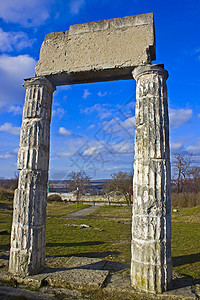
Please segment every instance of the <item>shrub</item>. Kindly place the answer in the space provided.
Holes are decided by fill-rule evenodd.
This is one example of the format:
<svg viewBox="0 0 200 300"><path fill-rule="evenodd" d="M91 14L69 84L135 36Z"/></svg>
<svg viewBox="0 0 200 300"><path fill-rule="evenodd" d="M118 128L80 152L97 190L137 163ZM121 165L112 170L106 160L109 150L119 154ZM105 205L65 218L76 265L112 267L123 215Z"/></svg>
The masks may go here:
<svg viewBox="0 0 200 300"><path fill-rule="evenodd" d="M7 189L0 188L0 199L1 201L5 201L7 200L12 201L14 196L14 192L10 191L5 190Z"/></svg>
<svg viewBox="0 0 200 300"><path fill-rule="evenodd" d="M61 199L60 195L56 194L51 194L53 195L49 195L47 198L47 201L54 201L59 202L63 202L62 197Z"/></svg>
<svg viewBox="0 0 200 300"><path fill-rule="evenodd" d="M198 193L188 193L184 192L182 193L173 193L171 194L171 198L172 208L190 207L192 207L200 205L200 192Z"/></svg>

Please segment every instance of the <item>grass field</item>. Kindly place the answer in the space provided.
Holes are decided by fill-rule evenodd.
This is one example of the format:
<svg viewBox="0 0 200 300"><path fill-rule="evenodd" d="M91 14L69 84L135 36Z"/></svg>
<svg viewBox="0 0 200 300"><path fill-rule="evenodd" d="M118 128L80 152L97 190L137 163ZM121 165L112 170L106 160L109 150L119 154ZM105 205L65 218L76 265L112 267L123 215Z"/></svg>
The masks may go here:
<svg viewBox="0 0 200 300"><path fill-rule="evenodd" d="M74 220L59 218L61 216L71 212L77 210L76 205L69 204L58 202L50 202L47 206L47 257L65 257L76 256L99 257L124 263L130 264L131 218L131 208L124 206L107 206L99 207L96 211L82 219ZM172 253L174 270L182 276L187 277L200 278L200 206L188 208L181 208L176 212L172 212ZM5 197L0 197L0 230L4 230L8 232L0 235L0 252L9 251L10 236L12 217L12 200ZM92 227L86 228L73 227L74 223L75 225L86 224ZM85 205L79 205L79 209L86 207Z"/></svg>

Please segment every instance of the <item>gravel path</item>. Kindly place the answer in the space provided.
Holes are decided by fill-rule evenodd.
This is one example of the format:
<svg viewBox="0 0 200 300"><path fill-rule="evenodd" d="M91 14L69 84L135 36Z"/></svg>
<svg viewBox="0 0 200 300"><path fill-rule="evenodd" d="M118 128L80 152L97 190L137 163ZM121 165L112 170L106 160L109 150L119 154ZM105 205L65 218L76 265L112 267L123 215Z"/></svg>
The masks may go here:
<svg viewBox="0 0 200 300"><path fill-rule="evenodd" d="M99 204L91 206L87 208L82 209L71 213L63 216L59 218L71 219L75 219L73 220L80 219L93 212L99 208L99 207L104 205L104 203L101 204Z"/></svg>

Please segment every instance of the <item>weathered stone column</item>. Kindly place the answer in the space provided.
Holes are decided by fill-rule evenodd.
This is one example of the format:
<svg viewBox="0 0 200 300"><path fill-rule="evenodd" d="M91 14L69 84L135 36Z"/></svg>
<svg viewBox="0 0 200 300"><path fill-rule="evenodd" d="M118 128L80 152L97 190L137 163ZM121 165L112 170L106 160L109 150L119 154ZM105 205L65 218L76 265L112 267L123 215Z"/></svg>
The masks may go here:
<svg viewBox="0 0 200 300"><path fill-rule="evenodd" d="M50 128L52 100L52 95L55 88L45 77L29 79L24 84L26 91L25 102L23 112L23 120L21 128L20 145L17 167L20 171L19 178L18 187L15 191L14 202L13 220L11 236L11 243L9 267L9 272L22 276L39 273L43 268L45 260L46 232L46 207L47 187L49 160Z"/></svg>
<svg viewBox="0 0 200 300"><path fill-rule="evenodd" d="M138 290L159 293L165 291L169 287L172 276L171 251L171 212L170 189L170 167L169 144L169 128L166 79L168 78L168 72L164 70L163 65L147 65L138 67L132 72L137 84L136 93L137 100L135 121L136 125L135 138L135 159L134 166L133 195L132 243L131 248L132 253L131 270L131 281L133 286Z"/></svg>

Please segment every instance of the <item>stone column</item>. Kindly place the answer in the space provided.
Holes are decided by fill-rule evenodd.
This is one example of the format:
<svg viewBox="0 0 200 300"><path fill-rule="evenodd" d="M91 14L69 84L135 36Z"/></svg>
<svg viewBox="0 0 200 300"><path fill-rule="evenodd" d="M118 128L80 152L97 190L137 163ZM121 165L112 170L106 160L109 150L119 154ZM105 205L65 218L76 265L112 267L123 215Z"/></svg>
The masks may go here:
<svg viewBox="0 0 200 300"><path fill-rule="evenodd" d="M50 129L52 99L52 95L55 88L45 77L28 79L24 84L26 91L25 102L23 112L23 120L21 128L20 145L18 156L17 168L20 170L18 187L15 191L13 211L13 220L11 236L11 243L9 267L10 272L17 275L24 276L38 273L43 269L45 261L46 231L46 206L49 159Z"/></svg>
<svg viewBox="0 0 200 300"><path fill-rule="evenodd" d="M169 73L165 70L163 65L147 65L138 67L132 72L137 84L136 93L137 102L136 106L135 127L136 125L135 138L135 156L134 169L133 192L132 240L131 249L132 253L131 268L131 283L137 290L160 293L168 289L172 278L171 249L171 220L170 177L169 129L166 81Z"/></svg>

